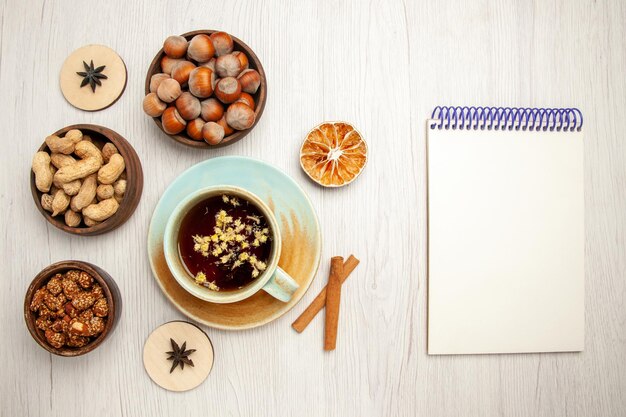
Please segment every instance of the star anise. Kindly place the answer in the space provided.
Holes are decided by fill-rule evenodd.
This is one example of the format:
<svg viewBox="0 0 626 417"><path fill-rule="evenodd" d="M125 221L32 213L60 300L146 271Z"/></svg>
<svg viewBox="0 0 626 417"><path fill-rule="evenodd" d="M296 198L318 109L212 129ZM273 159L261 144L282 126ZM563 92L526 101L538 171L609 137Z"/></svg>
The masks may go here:
<svg viewBox="0 0 626 417"><path fill-rule="evenodd" d="M81 83L80 88L88 84L89 84L94 94L97 86L102 86L100 79L107 79L108 77L102 73L106 66L104 65L94 68L93 60L92 59L89 66L84 60L83 62L85 70L84 72L75 72L80 76L84 77Z"/></svg>
<svg viewBox="0 0 626 417"><path fill-rule="evenodd" d="M197 350L193 349L186 350L186 341L180 346L170 337L171 345L173 350L165 353L170 355L166 360L172 360L173 362L170 372L171 374L175 368L179 365L182 371L185 364L193 367L194 365L192 360L187 357Z"/></svg>

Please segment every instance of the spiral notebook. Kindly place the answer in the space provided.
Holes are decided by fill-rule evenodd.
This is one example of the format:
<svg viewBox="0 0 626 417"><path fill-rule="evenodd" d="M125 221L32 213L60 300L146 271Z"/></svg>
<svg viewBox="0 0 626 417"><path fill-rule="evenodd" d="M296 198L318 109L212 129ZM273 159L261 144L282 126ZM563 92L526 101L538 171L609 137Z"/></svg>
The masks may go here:
<svg viewBox="0 0 626 417"><path fill-rule="evenodd" d="M437 107L427 123L428 207L428 354L464 354L581 351L584 345L584 226L582 113L576 109L489 108L478 107Z"/></svg>

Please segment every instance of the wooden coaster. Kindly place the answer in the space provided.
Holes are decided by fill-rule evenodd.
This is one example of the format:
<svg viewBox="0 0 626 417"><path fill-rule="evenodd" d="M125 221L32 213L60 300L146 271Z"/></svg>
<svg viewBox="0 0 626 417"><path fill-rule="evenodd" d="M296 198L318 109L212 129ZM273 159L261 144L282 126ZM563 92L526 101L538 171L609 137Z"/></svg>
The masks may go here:
<svg viewBox="0 0 626 417"><path fill-rule="evenodd" d="M88 45L75 50L65 61L60 72L60 86L63 94L67 101L75 107L88 111L96 111L108 107L118 100L124 91L127 80L126 66L120 56L112 49L102 45ZM84 62L90 67L92 60L94 69L104 66L102 70L96 73L106 76L106 79L99 76L95 76L101 85L88 83L80 87L84 77L76 73L79 72L89 73L89 69L85 68ZM91 88L93 84L95 91Z"/></svg>
<svg viewBox="0 0 626 417"><path fill-rule="evenodd" d="M148 338L144 346L143 357L144 366L151 379L158 385L170 391L185 391L193 389L202 383L211 371L214 360L214 353L212 344L207 334L198 327L190 323L181 321L174 321L163 324L153 331ZM172 351L173 347L170 338L181 348L185 342L185 350L196 349L187 357L193 362L193 366L185 364L183 369L179 365L170 373L174 361L166 359L170 356L167 352Z"/></svg>

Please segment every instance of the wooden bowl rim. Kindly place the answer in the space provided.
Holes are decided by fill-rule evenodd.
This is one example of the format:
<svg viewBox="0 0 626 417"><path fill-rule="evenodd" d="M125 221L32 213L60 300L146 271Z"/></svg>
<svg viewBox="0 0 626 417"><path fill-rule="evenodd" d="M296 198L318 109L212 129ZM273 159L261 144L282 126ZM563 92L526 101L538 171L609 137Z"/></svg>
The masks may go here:
<svg viewBox="0 0 626 417"><path fill-rule="evenodd" d="M256 105L255 110L255 122L251 127L245 130L237 131L230 135L225 137L219 145L210 145L202 140L198 141L189 138L185 135L178 134L174 135L167 134L163 129L162 124L159 117L152 118L161 131L174 140L190 147L205 149L212 149L219 148L230 145L240 140L253 130L263 114L267 98L267 82L265 72L260 60L253 50L243 41L229 33L233 40L234 44L243 50L254 64L261 77L261 84L259 88L259 101ZM151 77L158 72L157 69L161 59L165 54L162 47L155 56L149 66L145 82L145 94L147 95L150 91L149 87ZM197 30L184 33L180 35L188 39L196 35L201 34L210 35L220 30Z"/></svg>
<svg viewBox="0 0 626 417"><path fill-rule="evenodd" d="M38 209L48 222L60 230L69 233L81 236L90 236L97 235L112 231L124 224L132 215L136 209L140 201L143 189L143 172L141 162L136 152L130 143L125 138L115 131L111 129L100 125L90 124L74 124L62 128L53 133L53 135L59 135L73 129L77 129L84 133L104 136L108 140L114 144L126 161L136 158L137 164L137 169L129 169L130 164L126 163L127 187L126 195L131 194L128 190L135 187L135 194L134 198L123 198L117 213L112 216L108 219L94 226L88 227L72 227L68 226L61 220L54 217L41 206L41 196L43 193L38 190L35 184L35 177L31 168L30 175L30 179L31 193ZM118 222L120 223L115 223L122 211L123 206L130 208L126 218ZM37 151L46 151L50 152L47 145L44 141ZM128 145L127 149L121 145Z"/></svg>
<svg viewBox="0 0 626 417"><path fill-rule="evenodd" d="M84 261L71 260L57 262L50 265L39 272L31 282L26 292L24 303L24 317L28 330L35 341L42 347L49 352L59 356L68 357L81 356L94 350L103 343L109 334L113 331L116 319L117 307L117 302L111 290L110 286L118 287L112 277L104 270L94 265ZM64 272L73 269L77 269L88 273L99 283L109 304L109 310L104 330L97 338L87 345L80 348L74 348L66 347L58 349L48 344L42 331L35 326L35 318L34 313L30 311L30 305L33 296L36 290L44 286L42 283L48 280L57 273Z"/></svg>

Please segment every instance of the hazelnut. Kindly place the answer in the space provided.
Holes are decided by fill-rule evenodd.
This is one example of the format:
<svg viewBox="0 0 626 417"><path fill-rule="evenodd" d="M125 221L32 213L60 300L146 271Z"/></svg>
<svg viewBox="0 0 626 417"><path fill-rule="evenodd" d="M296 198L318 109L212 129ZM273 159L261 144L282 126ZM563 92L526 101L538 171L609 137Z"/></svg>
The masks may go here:
<svg viewBox="0 0 626 417"><path fill-rule="evenodd" d="M170 103L177 99L182 93L180 84L174 79L170 78L162 81L157 90L157 95L162 101L166 103Z"/></svg>
<svg viewBox="0 0 626 417"><path fill-rule="evenodd" d="M162 72L166 74L171 74L171 72L174 66L179 62L183 61L183 59L181 58L171 58L166 55L161 59L160 63Z"/></svg>
<svg viewBox="0 0 626 417"><path fill-rule="evenodd" d="M187 41L184 37L180 36L170 36L164 40L163 49L166 55L172 58L182 58L186 54L188 45Z"/></svg>
<svg viewBox="0 0 626 417"><path fill-rule="evenodd" d="M239 74L238 79L241 84L242 91L252 94L256 93L261 83L261 77L259 73L255 70L252 69L248 69L243 71Z"/></svg>
<svg viewBox="0 0 626 417"><path fill-rule="evenodd" d="M171 135L179 133L185 129L186 125L186 121L182 117L176 108L172 106L166 109L161 117L162 125L165 132Z"/></svg>
<svg viewBox="0 0 626 417"><path fill-rule="evenodd" d="M241 91L241 86L239 82L236 78L232 77L228 77L218 80L215 90L215 94L218 99L224 103L232 103L238 99L240 95Z"/></svg>
<svg viewBox="0 0 626 417"><path fill-rule="evenodd" d="M212 78L213 72L210 68L202 67L198 67L191 71L188 83L189 87L189 91L195 96L199 98L203 98L208 97L213 93Z"/></svg>
<svg viewBox="0 0 626 417"><path fill-rule="evenodd" d="M152 117L159 117L167 107L165 103L160 100L156 93L150 93L144 97L143 104L143 109L146 114Z"/></svg>
<svg viewBox="0 0 626 417"><path fill-rule="evenodd" d="M247 56L244 52L240 51L235 51L231 53L238 58L241 64L241 69L248 69L249 65L249 61Z"/></svg>
<svg viewBox="0 0 626 417"><path fill-rule="evenodd" d="M158 73L151 76L150 82L149 89L151 93L156 93L159 85L165 79L170 78L171 77L167 74L163 73Z"/></svg>
<svg viewBox="0 0 626 417"><path fill-rule="evenodd" d="M220 143L223 139L225 135L225 132L223 127L217 123L213 122L209 122L204 125L202 131L202 135L205 141L210 145L216 145Z"/></svg>
<svg viewBox="0 0 626 417"><path fill-rule="evenodd" d="M234 129L230 126L228 124L226 121L226 119L225 114L221 119L216 122L218 124L223 128L225 133L225 137L227 137L234 133Z"/></svg>
<svg viewBox="0 0 626 417"><path fill-rule="evenodd" d="M253 110L255 109L255 103L253 98L250 94L243 92L242 92L240 96L236 101L237 102L241 102L247 105Z"/></svg>
<svg viewBox="0 0 626 417"><path fill-rule="evenodd" d="M253 110L248 106L244 103L238 102L239 103L234 103L229 106L226 113L226 122L233 128L237 130L244 130L250 128L254 124L255 120L255 114Z"/></svg>
<svg viewBox="0 0 626 417"><path fill-rule="evenodd" d="M210 122L210 121L214 122L222 118L224 114L224 108L222 104L218 100L214 98L209 98L201 102L201 116L205 121Z"/></svg>
<svg viewBox="0 0 626 417"><path fill-rule="evenodd" d="M186 85L188 81L191 71L197 67L191 62L186 60L177 63L172 69L171 77L177 81L182 86Z"/></svg>
<svg viewBox="0 0 626 417"><path fill-rule="evenodd" d="M205 126L205 121L201 118L197 118L192 120L187 123L186 131L189 137L195 140L203 140L202 131L204 124Z"/></svg>
<svg viewBox="0 0 626 417"><path fill-rule="evenodd" d="M211 69L214 73L215 71L216 58L214 57L208 61L199 65L200 66L206 67Z"/></svg>
<svg viewBox="0 0 626 417"><path fill-rule="evenodd" d="M199 34L192 38L188 45L187 53L188 57L195 61L199 63L203 63L209 61L215 54L215 49L212 41L207 35L203 34Z"/></svg>
<svg viewBox="0 0 626 417"><path fill-rule="evenodd" d="M218 77L236 77L240 73L242 69L242 65L239 59L235 55L231 54L223 55L217 58L215 66Z"/></svg>
<svg viewBox="0 0 626 417"><path fill-rule="evenodd" d="M199 99L189 92L183 92L180 96L175 102L175 106L182 118L186 120L192 120L198 118L200 115L201 109L201 105Z"/></svg>
<svg viewBox="0 0 626 417"><path fill-rule="evenodd" d="M212 34L211 33L210 38L213 43L216 55L219 57L220 56L228 54L232 52L234 47L234 43L232 37L228 33L224 32L216 32Z"/></svg>

